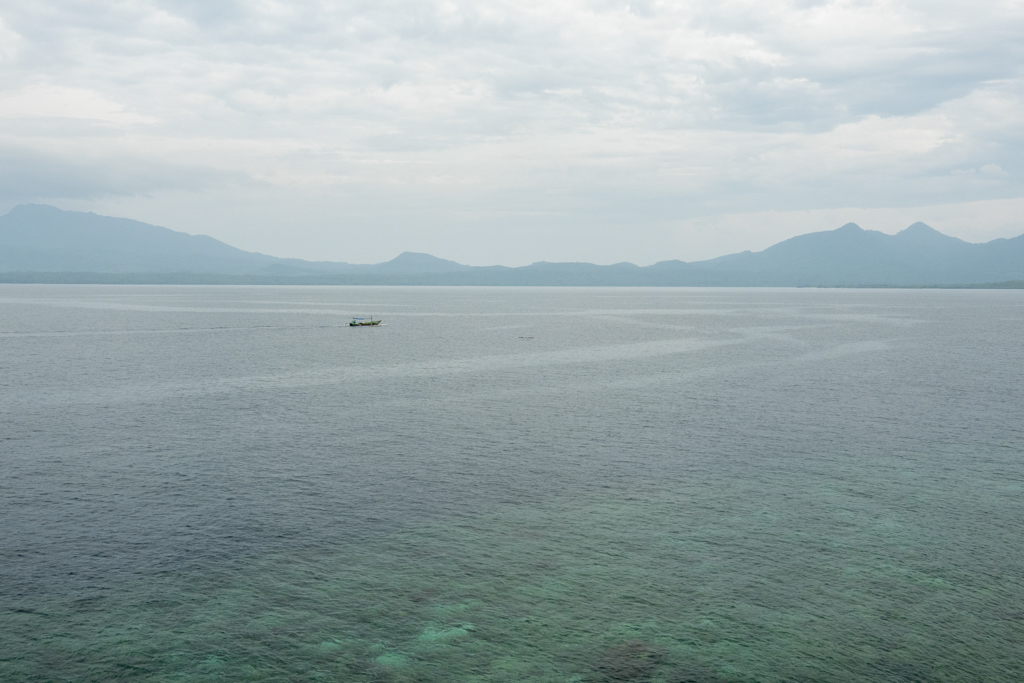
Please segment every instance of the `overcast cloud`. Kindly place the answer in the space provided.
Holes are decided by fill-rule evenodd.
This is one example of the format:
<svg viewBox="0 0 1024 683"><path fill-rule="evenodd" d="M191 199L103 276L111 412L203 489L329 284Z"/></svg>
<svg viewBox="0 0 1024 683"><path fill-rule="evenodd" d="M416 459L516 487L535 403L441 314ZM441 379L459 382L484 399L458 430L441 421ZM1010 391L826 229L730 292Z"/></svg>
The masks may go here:
<svg viewBox="0 0 1024 683"><path fill-rule="evenodd" d="M853 221L891 233L918 219L974 242L1024 231L1024 1L789 2L411 1L34 1L0 0L0 211L27 200L136 218L277 255L360 262L384 260L407 248L475 264L568 260L651 262L669 258L695 259L767 245L788 236Z"/></svg>

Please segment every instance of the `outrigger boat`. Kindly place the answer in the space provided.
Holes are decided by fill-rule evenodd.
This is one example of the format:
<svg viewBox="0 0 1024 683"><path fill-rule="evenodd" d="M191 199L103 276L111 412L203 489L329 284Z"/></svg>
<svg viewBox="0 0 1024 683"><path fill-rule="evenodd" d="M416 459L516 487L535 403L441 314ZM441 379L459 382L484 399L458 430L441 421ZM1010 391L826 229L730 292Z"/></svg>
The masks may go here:
<svg viewBox="0 0 1024 683"><path fill-rule="evenodd" d="M349 325L354 327L361 326L377 326L381 324L381 319L374 320L371 315L371 319L361 318L354 318L350 321Z"/></svg>

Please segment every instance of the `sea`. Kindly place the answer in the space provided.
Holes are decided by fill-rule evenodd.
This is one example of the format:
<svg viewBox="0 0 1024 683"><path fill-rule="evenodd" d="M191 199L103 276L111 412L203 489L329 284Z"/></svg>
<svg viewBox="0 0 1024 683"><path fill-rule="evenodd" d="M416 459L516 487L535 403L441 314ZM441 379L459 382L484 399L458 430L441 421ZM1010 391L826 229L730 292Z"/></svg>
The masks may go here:
<svg viewBox="0 0 1024 683"><path fill-rule="evenodd" d="M5 682L262 681L622 683L1024 681L1024 291L815 289L123 286L0 285L0 680ZM381 318L379 328L350 328L352 316Z"/></svg>

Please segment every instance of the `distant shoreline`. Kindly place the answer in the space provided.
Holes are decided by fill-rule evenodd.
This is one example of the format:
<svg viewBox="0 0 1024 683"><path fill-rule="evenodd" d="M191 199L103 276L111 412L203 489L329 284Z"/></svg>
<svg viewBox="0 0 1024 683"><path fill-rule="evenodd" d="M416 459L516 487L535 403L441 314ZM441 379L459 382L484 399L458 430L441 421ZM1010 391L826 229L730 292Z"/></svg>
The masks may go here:
<svg viewBox="0 0 1024 683"><path fill-rule="evenodd" d="M471 278L453 277L451 273L426 274L359 274L304 277L192 273L108 273L86 272L0 272L0 284L85 284L108 285L250 285L273 286L508 286L531 287L664 287L672 288L733 287L762 289L775 287L833 289L1024 289L1024 279L999 282L905 285L901 284L834 284L761 285L632 283L616 282L563 283L555 282L474 282Z"/></svg>

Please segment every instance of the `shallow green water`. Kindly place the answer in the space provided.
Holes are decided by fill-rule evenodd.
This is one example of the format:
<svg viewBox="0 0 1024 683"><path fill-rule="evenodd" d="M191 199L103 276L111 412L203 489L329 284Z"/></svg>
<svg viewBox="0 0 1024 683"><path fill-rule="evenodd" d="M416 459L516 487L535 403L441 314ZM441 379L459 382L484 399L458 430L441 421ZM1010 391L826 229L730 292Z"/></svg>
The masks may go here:
<svg viewBox="0 0 1024 683"><path fill-rule="evenodd" d="M402 531L372 543L358 543L333 556L273 558L221 575L185 576L80 603L48 602L32 613L19 613L7 629L25 638L15 647L32 657L8 664L7 675L65 671L68 680L106 680L113 674L157 680L475 680L488 681L657 680L1011 680L1023 675L1020 633L1024 610L1017 576L994 580L990 561L950 568L949 553L930 547L938 540L866 506L836 510L835 503L849 497L821 491L818 501L739 502L715 516L697 491L687 501L665 500L665 492L651 492L648 500L597 501L506 512L455 524ZM821 537L821 528L845 527L844 533ZM794 504L812 517L792 518Z"/></svg>
<svg viewBox="0 0 1024 683"><path fill-rule="evenodd" d="M226 389L149 377L141 386L120 379L102 395L70 385L21 397L7 415L19 430L4 496L6 518L17 520L4 541L18 556L7 568L0 632L0 674L5 681L195 680L482 681L1011 681L1024 679L1023 443L1013 410L1020 406L1018 351L998 336L1020 330L1020 300L861 293L808 301L806 293L715 294L700 320L735 316L708 332L677 311L687 293L676 293L654 334L628 343L594 293L582 292L555 310L588 311L585 346L570 334L523 355L518 336L542 336L545 329L518 328L505 357L473 336L461 349L421 328L399 344L415 344L403 370L370 393L357 394L305 348L289 372L256 382L224 360ZM480 328L501 326L469 315L490 308L483 291L445 310ZM340 363L354 365L421 319L394 314L388 334ZM518 323L553 306L539 294L518 294ZM965 337L985 344L986 354L958 352L951 344ZM173 341L131 352L154 363ZM351 417L373 429L356 434L336 422ZM377 307L404 303L399 293L378 293ZM29 431L59 415L67 427ZM646 291L633 294L649 306L666 305ZM54 402L53 396L78 388L78 399ZM277 352L294 342L264 339ZM413 312L441 304L414 300ZM595 329L607 336L594 352Z"/></svg>

